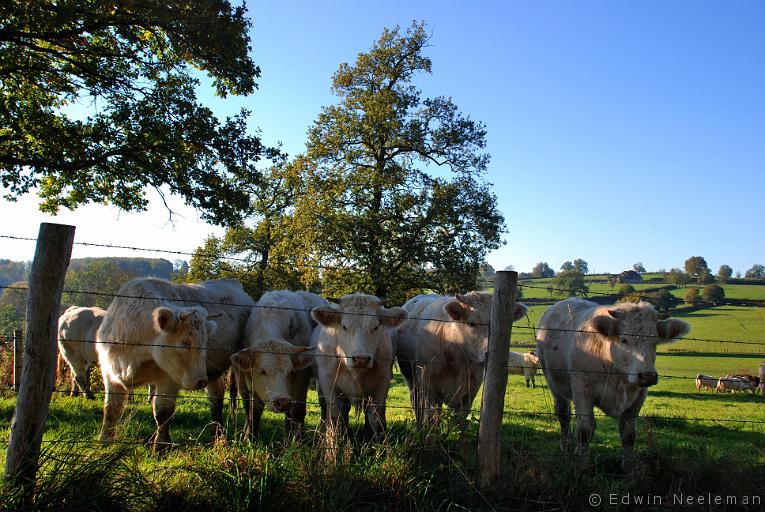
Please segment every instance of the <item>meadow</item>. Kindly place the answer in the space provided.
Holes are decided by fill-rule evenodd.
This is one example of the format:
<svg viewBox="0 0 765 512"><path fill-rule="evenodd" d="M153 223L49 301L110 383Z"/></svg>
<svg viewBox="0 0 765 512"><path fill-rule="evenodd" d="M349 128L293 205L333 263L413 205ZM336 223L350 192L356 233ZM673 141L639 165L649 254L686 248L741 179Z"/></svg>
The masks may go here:
<svg viewBox="0 0 765 512"><path fill-rule="evenodd" d="M620 467L620 442L615 419L599 417L589 458L582 459L560 449L558 424L552 413L552 401L541 372L536 376L537 388L525 388L522 376L510 376L506 391L501 482L496 488L480 489L477 483L477 439L480 396L476 399L467 434L463 438L446 422L426 433L415 429L404 379L396 372L388 400L389 437L381 444L368 444L358 439L362 418L352 413L356 433L352 449L328 459L319 425L316 391L310 391L306 433L300 441L286 438L280 415L265 412L260 439L252 445L236 436L244 421L241 407L226 418L227 440L211 445L206 398L199 392L183 393L172 424L173 440L179 445L165 457L154 457L146 443L154 430L150 407L142 395L126 411L115 444L101 447L96 441L101 419L101 403L54 393L43 444L43 466L38 479L34 508L42 510L259 510L291 508L295 510L356 510L362 507L375 510L579 510L587 507L594 492L603 498L603 510L654 510L673 508L671 498L678 492L693 496L708 495L740 496L736 510L756 510L762 507L742 504L744 499L763 495L760 476L765 461L765 411L762 397L751 394L720 394L695 390L695 374L755 373L765 355L765 310L751 307L720 306L678 315L693 325L688 339L662 347L658 356L659 384L651 388L639 422L637 467L625 474ZM528 318L514 324L512 344L532 343L533 329L546 306L532 306ZM0 400L0 439L7 441L15 400L7 391ZM661 507L606 501L609 496L659 496ZM0 509L24 509L20 498L7 483L0 492ZM688 510L687 505L676 505L676 510ZM740 340L752 345L730 344Z"/></svg>

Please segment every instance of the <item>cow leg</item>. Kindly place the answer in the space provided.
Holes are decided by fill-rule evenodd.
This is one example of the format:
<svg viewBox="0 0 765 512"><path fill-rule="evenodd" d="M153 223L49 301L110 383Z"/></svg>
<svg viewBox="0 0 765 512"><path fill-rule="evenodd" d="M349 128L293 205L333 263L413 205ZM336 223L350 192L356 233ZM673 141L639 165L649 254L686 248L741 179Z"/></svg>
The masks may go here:
<svg viewBox="0 0 765 512"><path fill-rule="evenodd" d="M253 390L246 389L245 387L240 387L245 414L244 438L253 441L257 441L261 419L265 406L264 402L255 394Z"/></svg>
<svg viewBox="0 0 765 512"><path fill-rule="evenodd" d="M637 431L637 421L639 414L647 395L647 390L643 390L638 398L633 405L628 408L619 418L619 428L623 451L622 458L622 467L626 472L632 468L634 461L634 448Z"/></svg>
<svg viewBox="0 0 765 512"><path fill-rule="evenodd" d="M553 395L555 414L559 421L561 432L561 445L562 449L567 450L570 445L571 437L570 421L571 407L570 401L566 398L557 395Z"/></svg>
<svg viewBox="0 0 765 512"><path fill-rule="evenodd" d="M102 427L100 435L100 441L104 442L114 437L114 431L117 423L124 409L126 394L126 388L117 382L113 382L104 376L105 395Z"/></svg>
<svg viewBox="0 0 765 512"><path fill-rule="evenodd" d="M304 425L306 413L306 403L310 377L311 376L310 369L296 372L293 376L291 384L291 391L292 401L285 416L285 429L289 436L299 435Z"/></svg>
<svg viewBox="0 0 765 512"><path fill-rule="evenodd" d="M379 442L383 441L387 427L386 418L386 401L389 388L387 385L378 387L380 388L374 396L368 397L366 406L365 417L365 427L369 432L374 441Z"/></svg>
<svg viewBox="0 0 765 512"><path fill-rule="evenodd" d="M223 427L223 409L226 386L225 379L221 376L209 383L206 388L206 392L209 404L212 424L212 441L215 442L224 434Z"/></svg>
<svg viewBox="0 0 765 512"><path fill-rule="evenodd" d="M147 400L149 403L153 403L153 399L156 395L156 386L153 384L149 384L148 387L147 396Z"/></svg>
<svg viewBox="0 0 765 512"><path fill-rule="evenodd" d="M589 401L580 398L578 401L575 394L574 404L576 412L576 421L577 443L576 452L581 455L586 453L589 444L595 432L595 428L594 405Z"/></svg>
<svg viewBox="0 0 765 512"><path fill-rule="evenodd" d="M154 454L161 454L167 450L171 445L170 430L170 422L175 410L176 402L179 390L179 385L168 379L157 383L156 388L156 394L152 403L154 416L157 428L154 438Z"/></svg>

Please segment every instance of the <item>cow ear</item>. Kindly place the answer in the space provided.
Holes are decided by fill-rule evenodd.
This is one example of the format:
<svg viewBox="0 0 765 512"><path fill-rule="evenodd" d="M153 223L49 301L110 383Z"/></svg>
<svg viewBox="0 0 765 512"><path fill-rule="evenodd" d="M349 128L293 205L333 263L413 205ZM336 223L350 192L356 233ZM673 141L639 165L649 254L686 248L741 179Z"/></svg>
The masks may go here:
<svg viewBox="0 0 765 512"><path fill-rule="evenodd" d="M249 370L255 366L257 354L256 352L249 349L245 349L238 352L232 355L230 359L232 364L236 367L242 370Z"/></svg>
<svg viewBox="0 0 765 512"><path fill-rule="evenodd" d="M610 315L599 315L592 318L593 326L597 332L605 336L610 337L615 335L618 331L618 321Z"/></svg>
<svg viewBox="0 0 765 512"><path fill-rule="evenodd" d="M445 307L445 309L449 316L452 320L460 322L461 321L466 321L468 316L468 309L466 305L459 301L455 300L448 303Z"/></svg>
<svg viewBox="0 0 765 512"><path fill-rule="evenodd" d="M310 347L295 347L292 355L291 353L291 358L294 370L302 370L307 368L314 364L314 358L313 354L309 353L313 349Z"/></svg>
<svg viewBox="0 0 765 512"><path fill-rule="evenodd" d="M399 327L408 317L408 312L404 309L400 307L395 307L389 309L383 308L378 311L378 318L381 324L393 328Z"/></svg>
<svg viewBox="0 0 765 512"><path fill-rule="evenodd" d="M335 307L331 305L315 307L311 312L312 318L318 323L330 327L339 324L341 320L341 312Z"/></svg>
<svg viewBox="0 0 765 512"><path fill-rule="evenodd" d="M673 342L687 334L690 330L690 326L687 322L674 318L664 320L657 321L657 327L659 338L657 343L660 344Z"/></svg>
<svg viewBox="0 0 765 512"><path fill-rule="evenodd" d="M178 324L179 320L175 311L166 307L158 307L153 310L153 317L155 329L160 332L166 332L170 333L174 331Z"/></svg>
<svg viewBox="0 0 765 512"><path fill-rule="evenodd" d="M456 294L455 297L457 301L461 303L466 304L468 303L466 296L461 294Z"/></svg>
<svg viewBox="0 0 765 512"><path fill-rule="evenodd" d="M513 321L516 321L523 317L527 315L528 309L525 304L516 302L513 306L513 310L512 314L513 318Z"/></svg>
<svg viewBox="0 0 765 512"><path fill-rule="evenodd" d="M216 321L212 320L207 320L206 323L207 335L210 336L214 336L217 331L218 324Z"/></svg>

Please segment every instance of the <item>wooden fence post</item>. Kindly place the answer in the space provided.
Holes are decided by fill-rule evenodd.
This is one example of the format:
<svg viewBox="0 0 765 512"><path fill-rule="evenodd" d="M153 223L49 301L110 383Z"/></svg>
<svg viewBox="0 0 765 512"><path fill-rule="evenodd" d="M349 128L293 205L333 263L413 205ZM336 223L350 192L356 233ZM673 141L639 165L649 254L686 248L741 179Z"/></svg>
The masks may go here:
<svg viewBox="0 0 765 512"><path fill-rule="evenodd" d="M759 390L761 395L765 397L765 361L763 361L760 366L759 371L760 383Z"/></svg>
<svg viewBox="0 0 765 512"><path fill-rule="evenodd" d="M23 338L23 330L18 329L14 331L13 341L14 355L14 373L13 388L16 393L18 393L20 387L22 370L23 368L23 351L24 347Z"/></svg>
<svg viewBox="0 0 765 512"><path fill-rule="evenodd" d="M499 476L501 437L501 432L507 377L508 354L513 320L512 313L516 294L518 274L513 271L497 271L496 276L496 284L492 300L489 341L488 352L480 418L478 455L479 461L481 485L484 488L494 485L498 480Z"/></svg>
<svg viewBox="0 0 765 512"><path fill-rule="evenodd" d="M42 223L38 234L36 250L30 275L26 315L26 341L24 349L24 363L10 435L5 468L5 478L25 487L26 500L31 503L44 427L55 382L58 316L65 274L71 256L75 227L57 224Z"/></svg>

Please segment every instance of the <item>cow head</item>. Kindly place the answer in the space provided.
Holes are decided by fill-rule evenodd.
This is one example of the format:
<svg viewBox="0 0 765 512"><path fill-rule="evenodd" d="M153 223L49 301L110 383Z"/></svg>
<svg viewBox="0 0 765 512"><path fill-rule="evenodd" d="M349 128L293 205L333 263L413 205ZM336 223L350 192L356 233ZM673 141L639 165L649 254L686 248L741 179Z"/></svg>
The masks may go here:
<svg viewBox="0 0 765 512"><path fill-rule="evenodd" d="M397 329L408 317L407 311L400 307L384 308L380 299L374 296L362 294L353 294L342 297L337 303L314 308L311 313L314 320L323 326L333 329L337 343L338 356L342 358L348 368L359 370L372 368L380 347L391 345L391 331Z"/></svg>
<svg viewBox="0 0 765 512"><path fill-rule="evenodd" d="M281 338L267 341L262 341L253 346L231 355L231 363L237 371L244 373L251 390L274 412L286 412L293 398L291 392L292 376L294 372L302 370L312 365L314 361L313 355L308 353L312 348L295 346Z"/></svg>
<svg viewBox="0 0 765 512"><path fill-rule="evenodd" d="M155 329L159 334L153 347L155 361L166 373L184 389L202 389L208 384L206 361L208 336L213 335L217 327L216 321L208 320L206 309L199 307L177 307L172 305L154 308L152 315Z"/></svg>
<svg viewBox="0 0 765 512"><path fill-rule="evenodd" d="M651 304L645 302L635 303L624 303L612 308L604 308L592 320L593 327L599 334L603 335L612 364L618 373L626 375L629 383L644 387L655 385L659 380L655 365L657 345L676 341L690 331L689 324L681 320L672 318L661 320Z"/></svg>
<svg viewBox="0 0 765 512"><path fill-rule="evenodd" d="M485 363L488 350L489 324L491 316L491 294L480 292L470 292L464 295L457 294L454 299L446 304L444 308L449 317L456 322L452 326L461 333L461 337L464 341L464 347L471 359L481 364ZM512 315L513 322L526 315L527 307L521 303L514 303Z"/></svg>

